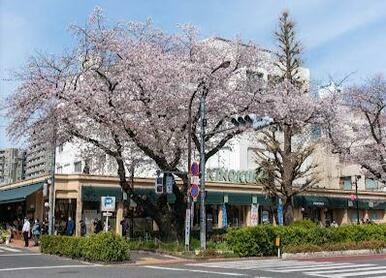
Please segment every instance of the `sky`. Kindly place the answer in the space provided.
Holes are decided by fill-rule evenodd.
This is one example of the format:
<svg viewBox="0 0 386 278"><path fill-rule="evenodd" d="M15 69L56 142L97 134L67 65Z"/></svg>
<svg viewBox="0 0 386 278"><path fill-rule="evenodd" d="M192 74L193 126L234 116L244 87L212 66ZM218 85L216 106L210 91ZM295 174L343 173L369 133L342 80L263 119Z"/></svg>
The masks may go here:
<svg viewBox="0 0 386 278"><path fill-rule="evenodd" d="M28 57L39 51L52 54L59 54L74 44L67 27L72 24L84 25L91 11L97 6L102 8L108 21L112 23L119 21L142 21L151 18L156 26L170 32L176 32L178 24L189 23L198 27L202 38L217 36L228 38L240 37L247 41L252 41L265 48L274 49L275 45L272 34L275 29L280 12L287 9L297 24L298 37L304 44L304 66L310 69L312 80L321 85L327 84L331 79L338 81L351 74L346 83L360 83L372 75L386 72L386 1L334 0L235 0L136 0L107 0L103 1L91 0L35 0L31 1L13 0L0 0L0 148L15 146L16 142L10 142L5 133L7 122L2 109L6 99L19 84L13 80L12 72L22 69Z"/></svg>

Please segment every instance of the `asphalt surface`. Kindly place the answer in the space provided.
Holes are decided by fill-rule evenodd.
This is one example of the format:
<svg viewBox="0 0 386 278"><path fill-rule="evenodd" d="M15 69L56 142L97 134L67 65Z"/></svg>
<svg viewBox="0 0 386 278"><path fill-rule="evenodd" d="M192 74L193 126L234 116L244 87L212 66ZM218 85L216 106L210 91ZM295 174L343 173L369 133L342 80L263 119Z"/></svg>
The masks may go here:
<svg viewBox="0 0 386 278"><path fill-rule="evenodd" d="M251 259L252 260L238 259L219 261L204 261L192 263L177 263L138 265L131 264L107 265L90 264L85 262L30 252L26 249L19 249L0 246L0 278L54 278L70 277L83 278L158 278L174 277L195 278L241 277L266 278L279 278L283 277L306 278L318 277L335 278L351 277L364 278L386 278L386 256L378 256L335 258L303 260Z"/></svg>

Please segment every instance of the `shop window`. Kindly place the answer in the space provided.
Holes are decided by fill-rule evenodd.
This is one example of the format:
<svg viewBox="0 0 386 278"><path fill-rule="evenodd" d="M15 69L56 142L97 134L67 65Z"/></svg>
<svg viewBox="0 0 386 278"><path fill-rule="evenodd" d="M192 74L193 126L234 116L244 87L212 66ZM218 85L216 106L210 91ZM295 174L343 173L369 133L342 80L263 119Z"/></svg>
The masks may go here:
<svg viewBox="0 0 386 278"><path fill-rule="evenodd" d="M352 181L351 176L347 176L343 177L340 177L340 184L342 189L345 190L352 190Z"/></svg>
<svg viewBox="0 0 386 278"><path fill-rule="evenodd" d="M369 190L376 190L377 188L377 183L374 179L368 178L366 178L366 189Z"/></svg>
<svg viewBox="0 0 386 278"><path fill-rule="evenodd" d="M382 218L381 212L375 211L371 211L369 214L370 220L374 221L381 220Z"/></svg>
<svg viewBox="0 0 386 278"><path fill-rule="evenodd" d="M82 165L81 161L77 161L79 162L75 162L74 165L74 171L75 173L79 173L82 172Z"/></svg>

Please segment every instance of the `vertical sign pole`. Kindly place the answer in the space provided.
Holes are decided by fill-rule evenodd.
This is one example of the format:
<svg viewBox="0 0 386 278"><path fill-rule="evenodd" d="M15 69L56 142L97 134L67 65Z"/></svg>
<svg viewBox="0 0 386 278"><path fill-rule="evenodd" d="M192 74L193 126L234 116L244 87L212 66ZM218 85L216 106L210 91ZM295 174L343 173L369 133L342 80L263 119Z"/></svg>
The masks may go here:
<svg viewBox="0 0 386 278"><path fill-rule="evenodd" d="M205 199L205 132L206 118L205 96L203 91L200 100L200 107L201 127L201 131L200 166L200 170L201 174L200 181L200 241L201 249L206 250L206 222Z"/></svg>

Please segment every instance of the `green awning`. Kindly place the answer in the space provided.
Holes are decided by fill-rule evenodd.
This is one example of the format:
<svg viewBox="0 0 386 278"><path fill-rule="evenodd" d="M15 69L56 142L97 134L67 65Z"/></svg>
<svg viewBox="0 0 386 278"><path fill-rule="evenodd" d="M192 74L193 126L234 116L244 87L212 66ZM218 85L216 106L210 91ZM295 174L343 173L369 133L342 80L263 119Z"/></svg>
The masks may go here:
<svg viewBox="0 0 386 278"><path fill-rule="evenodd" d="M251 205L252 203L252 194L248 193L227 193L228 197L228 204L241 205Z"/></svg>
<svg viewBox="0 0 386 278"><path fill-rule="evenodd" d="M224 196L223 192L209 191L208 191L206 196L206 200L205 203L208 204L223 204L224 202Z"/></svg>
<svg viewBox="0 0 386 278"><path fill-rule="evenodd" d="M116 198L116 202L118 202L122 200L122 191L120 187L110 187L90 186L82 186L82 201L96 202L100 202L102 196L111 196Z"/></svg>
<svg viewBox="0 0 386 278"><path fill-rule="evenodd" d="M318 196L295 196L294 199L294 203L295 207L316 207L337 208L347 208L348 200L349 199L332 197Z"/></svg>
<svg viewBox="0 0 386 278"><path fill-rule="evenodd" d="M33 184L25 186L9 189L0 191L0 204L3 204L12 203L24 201L27 197L28 196L41 189L43 185L43 183L35 183L37 184Z"/></svg>

